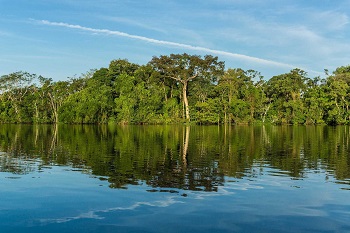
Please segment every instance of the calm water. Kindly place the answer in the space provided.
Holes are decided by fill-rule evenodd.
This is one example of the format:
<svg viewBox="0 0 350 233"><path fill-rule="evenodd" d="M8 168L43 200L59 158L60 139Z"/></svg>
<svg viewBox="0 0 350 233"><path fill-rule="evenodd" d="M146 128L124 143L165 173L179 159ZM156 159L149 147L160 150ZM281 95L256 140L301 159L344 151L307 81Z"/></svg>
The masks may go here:
<svg viewBox="0 0 350 233"><path fill-rule="evenodd" d="M255 127L241 126L237 127L161 126L57 126L0 125L0 232L137 232L326 232L350 232L350 127L291 127L261 126Z"/></svg>

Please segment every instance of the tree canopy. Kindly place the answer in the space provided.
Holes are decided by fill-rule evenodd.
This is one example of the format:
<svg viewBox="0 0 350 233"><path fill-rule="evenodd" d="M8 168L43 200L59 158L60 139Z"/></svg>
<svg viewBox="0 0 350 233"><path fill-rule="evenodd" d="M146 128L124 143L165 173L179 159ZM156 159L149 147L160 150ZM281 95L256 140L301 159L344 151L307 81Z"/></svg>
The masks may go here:
<svg viewBox="0 0 350 233"><path fill-rule="evenodd" d="M89 123L100 124L112 122L122 124L162 124L191 122L199 124L248 124L261 123L284 124L327 124L334 125L350 123L350 66L341 66L331 73L326 69L326 78L314 77L309 77L305 71L296 68L287 73L268 78L263 78L258 71L238 68L231 68L225 69L225 63L210 55L203 56L184 54L165 55L154 57L145 65L136 64L124 59L119 59L111 61L108 67L88 71L79 77L71 78L65 81L56 81L42 76L21 71L1 76L0 81L0 123Z"/></svg>

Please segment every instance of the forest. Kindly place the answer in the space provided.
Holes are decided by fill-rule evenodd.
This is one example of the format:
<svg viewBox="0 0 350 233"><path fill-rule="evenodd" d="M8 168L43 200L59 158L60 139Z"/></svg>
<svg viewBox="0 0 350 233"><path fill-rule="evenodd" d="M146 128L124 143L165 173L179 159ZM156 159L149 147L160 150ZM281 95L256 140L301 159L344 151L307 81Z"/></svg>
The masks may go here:
<svg viewBox="0 0 350 233"><path fill-rule="evenodd" d="M111 60L109 66L95 70L91 70L77 77L69 78L65 81L54 81L50 78L22 71L11 73L0 77L0 123L36 123L99 124L113 123L118 124L169 124L184 123L205 124L289 124L293 125L304 124L317 124L340 125L350 123L349 107L350 103L350 66L341 66L332 72L325 70L325 78L317 77L309 77L305 71L296 68L287 73L265 78L258 71L235 68L225 68L225 63L216 57L209 55L202 56L185 54L156 55L145 65L136 64L124 59Z"/></svg>

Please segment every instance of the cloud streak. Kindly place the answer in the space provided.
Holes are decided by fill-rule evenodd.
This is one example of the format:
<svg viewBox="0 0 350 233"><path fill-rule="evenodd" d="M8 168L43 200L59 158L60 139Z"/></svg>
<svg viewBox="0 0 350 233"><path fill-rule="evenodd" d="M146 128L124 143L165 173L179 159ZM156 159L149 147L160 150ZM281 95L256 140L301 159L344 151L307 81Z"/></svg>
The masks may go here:
<svg viewBox="0 0 350 233"><path fill-rule="evenodd" d="M212 49L203 47L186 44L168 41L155 39L147 37L129 34L124 32L105 29L98 29L92 28L60 22L53 22L46 20L39 20L41 21L34 20L41 24L51 26L62 27L84 31L99 34L114 36L124 37L164 46L176 47L178 48L209 53L211 54L220 55L236 59L242 60L259 64L277 67L288 68L296 68L293 65L274 61L235 53L219 50Z"/></svg>
<svg viewBox="0 0 350 233"><path fill-rule="evenodd" d="M138 27L143 28L149 30L156 31L158 32L165 33L164 31L154 27L148 25L143 23L139 23L139 22L135 20L131 20L126 18L120 17L107 17L101 16L102 19L115 22L127 24L129 25Z"/></svg>

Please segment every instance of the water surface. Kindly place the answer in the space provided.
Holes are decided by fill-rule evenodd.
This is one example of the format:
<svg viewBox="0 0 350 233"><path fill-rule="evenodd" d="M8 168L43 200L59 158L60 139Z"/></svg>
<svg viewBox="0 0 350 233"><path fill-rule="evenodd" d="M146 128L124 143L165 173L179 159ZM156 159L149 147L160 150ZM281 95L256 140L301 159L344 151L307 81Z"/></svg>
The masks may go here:
<svg viewBox="0 0 350 233"><path fill-rule="evenodd" d="M349 127L238 126L228 127L220 126L70 126L64 125L58 126L0 125L0 232L280 232L350 232L350 131Z"/></svg>

